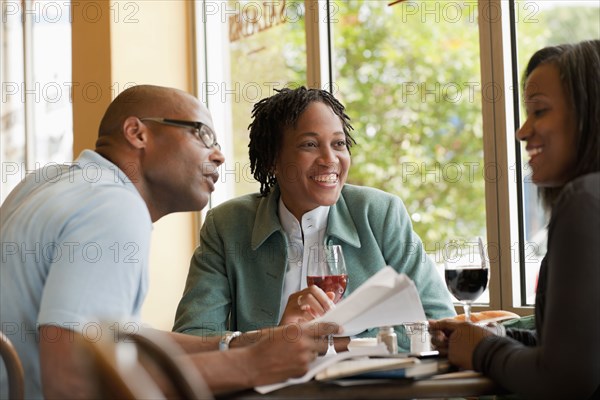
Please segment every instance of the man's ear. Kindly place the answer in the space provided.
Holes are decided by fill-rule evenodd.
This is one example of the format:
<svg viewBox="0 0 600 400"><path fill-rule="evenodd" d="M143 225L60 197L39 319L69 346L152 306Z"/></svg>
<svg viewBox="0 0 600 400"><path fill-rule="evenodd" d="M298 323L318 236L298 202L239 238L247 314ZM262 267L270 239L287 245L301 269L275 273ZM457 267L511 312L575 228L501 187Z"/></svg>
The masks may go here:
<svg viewBox="0 0 600 400"><path fill-rule="evenodd" d="M136 117L130 116L124 121L123 126L123 135L126 141L130 143L133 147L137 149L141 149L146 147L148 138L149 132L146 126Z"/></svg>

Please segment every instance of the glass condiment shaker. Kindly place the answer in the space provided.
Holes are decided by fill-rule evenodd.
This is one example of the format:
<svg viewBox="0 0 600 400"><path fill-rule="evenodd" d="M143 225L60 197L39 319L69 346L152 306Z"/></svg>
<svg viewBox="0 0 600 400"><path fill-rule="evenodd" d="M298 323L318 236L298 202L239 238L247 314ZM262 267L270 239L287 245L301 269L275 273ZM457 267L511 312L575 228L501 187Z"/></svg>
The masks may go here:
<svg viewBox="0 0 600 400"><path fill-rule="evenodd" d="M395 331L392 326L381 326L379 330L377 337L377 342L385 344L390 354L396 354L398 351L397 335Z"/></svg>

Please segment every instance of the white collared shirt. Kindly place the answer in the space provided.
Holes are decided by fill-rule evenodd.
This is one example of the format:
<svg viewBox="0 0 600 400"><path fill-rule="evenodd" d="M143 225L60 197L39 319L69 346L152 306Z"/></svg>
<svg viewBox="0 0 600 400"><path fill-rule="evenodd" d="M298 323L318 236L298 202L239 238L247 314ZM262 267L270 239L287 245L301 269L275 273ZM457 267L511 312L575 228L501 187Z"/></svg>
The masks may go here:
<svg viewBox="0 0 600 400"><path fill-rule="evenodd" d="M324 244L324 236L326 231L328 215L330 206L321 206L303 214L301 225L296 218L285 206L280 197L279 202L278 215L282 226L288 240L288 262L285 274L282 295L280 302L280 306L279 321L280 321L288 301L290 295L307 287L306 280L309 260L318 258L317 249Z"/></svg>

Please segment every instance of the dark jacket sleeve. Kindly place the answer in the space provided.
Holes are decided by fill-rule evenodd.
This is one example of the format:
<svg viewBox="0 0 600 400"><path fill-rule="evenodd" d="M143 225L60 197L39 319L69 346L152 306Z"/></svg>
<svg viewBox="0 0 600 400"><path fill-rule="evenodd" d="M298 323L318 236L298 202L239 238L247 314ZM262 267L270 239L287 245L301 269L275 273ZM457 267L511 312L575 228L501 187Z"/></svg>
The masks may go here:
<svg viewBox="0 0 600 400"><path fill-rule="evenodd" d="M527 346L535 346L537 343L537 335L535 330L520 329L507 329L507 336Z"/></svg>
<svg viewBox="0 0 600 400"><path fill-rule="evenodd" d="M600 296L600 201L597 188L589 190L573 190L561 196L553 211L549 232L547 283L543 321L538 332L538 345L531 348L509 337L493 337L484 339L478 346L473 355L474 368L489 376L508 390L530 398L557 399L588 399L600 386Z"/></svg>

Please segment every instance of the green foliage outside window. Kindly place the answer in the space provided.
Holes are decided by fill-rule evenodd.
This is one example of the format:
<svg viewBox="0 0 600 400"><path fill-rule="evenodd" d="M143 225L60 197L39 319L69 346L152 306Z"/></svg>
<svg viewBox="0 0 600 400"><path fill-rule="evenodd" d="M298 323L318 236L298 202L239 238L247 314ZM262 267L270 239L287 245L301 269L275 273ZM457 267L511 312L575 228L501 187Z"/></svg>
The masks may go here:
<svg viewBox="0 0 600 400"><path fill-rule="evenodd" d="M475 7L460 8L460 19L452 17L452 23L440 18L438 23L431 23L435 15L407 15L403 7L388 7L386 2L374 1L335 2L339 8L339 17L334 25L336 57L336 87L352 118L358 144L353 153L353 167L349 179L351 183L376 187L398 195L402 198L412 218L415 229L426 244L427 251L434 251L451 238L485 236L484 178L482 129L478 31Z"/></svg>
<svg viewBox="0 0 600 400"><path fill-rule="evenodd" d="M357 144L352 153L353 164L349 179L350 183L375 187L398 195L404 201L416 231L423 240L428 252L434 252L449 240L459 237L485 236L485 183L496 179L496 173L507 174L506 169L483 165L482 102L500 94L481 86L477 10L475 1L432 1L406 2L421 7L416 14L408 13L407 5L387 6L388 1L370 0L333 1L332 15L334 84L332 91L346 106L354 127ZM231 84L239 84L242 96L232 99L236 162L241 164L242 177L237 194L258 191L258 185L249 178L247 150L247 128L253 103L259 100L252 95L243 96L243 86L254 82L263 89L261 98L272 94L273 87L306 85L306 68L304 20L291 15L291 21L231 44ZM517 1L518 49L520 63L524 63L535 50L546 45L600 37L598 6L578 7L531 8L533 2ZM303 2L289 2L291 9L303 10Z"/></svg>

